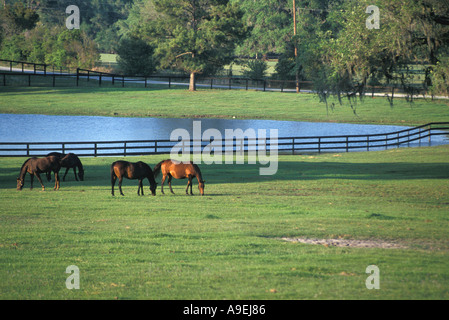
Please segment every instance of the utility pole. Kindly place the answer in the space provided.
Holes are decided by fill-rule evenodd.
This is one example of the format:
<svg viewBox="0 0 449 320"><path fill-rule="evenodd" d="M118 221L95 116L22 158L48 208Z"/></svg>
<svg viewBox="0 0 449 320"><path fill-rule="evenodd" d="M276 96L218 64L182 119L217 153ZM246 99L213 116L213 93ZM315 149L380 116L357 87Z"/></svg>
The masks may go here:
<svg viewBox="0 0 449 320"><path fill-rule="evenodd" d="M296 20L296 9L295 0L293 0L293 14L294 36L294 46L295 62L295 66L296 66L298 54L298 52L296 40L297 31ZM299 79L298 68L296 68L296 92L299 93Z"/></svg>

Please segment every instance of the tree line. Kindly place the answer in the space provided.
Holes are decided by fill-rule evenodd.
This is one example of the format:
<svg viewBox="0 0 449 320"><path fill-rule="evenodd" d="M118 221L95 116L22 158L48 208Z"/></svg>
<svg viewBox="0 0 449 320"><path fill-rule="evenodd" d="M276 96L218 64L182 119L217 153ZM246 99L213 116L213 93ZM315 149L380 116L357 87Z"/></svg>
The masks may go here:
<svg viewBox="0 0 449 320"><path fill-rule="evenodd" d="M215 74L234 61L236 57L251 57L245 64L255 78L264 75L267 56L277 56L275 77L286 80L311 80L321 98L326 102L329 95L350 99L365 91L368 85L383 86L399 86L412 95L418 86L433 94L449 94L449 6L447 0L257 0L58 0L32 0L12 1L4 0L0 11L0 58L67 66L92 68L98 60L98 52L118 53L122 72L148 76L156 70L171 69L189 74L191 79L190 89L195 90L195 77ZM65 26L65 7L76 4L80 8L81 29L68 30ZM378 12L366 10L374 6ZM374 20L378 27L370 27Z"/></svg>

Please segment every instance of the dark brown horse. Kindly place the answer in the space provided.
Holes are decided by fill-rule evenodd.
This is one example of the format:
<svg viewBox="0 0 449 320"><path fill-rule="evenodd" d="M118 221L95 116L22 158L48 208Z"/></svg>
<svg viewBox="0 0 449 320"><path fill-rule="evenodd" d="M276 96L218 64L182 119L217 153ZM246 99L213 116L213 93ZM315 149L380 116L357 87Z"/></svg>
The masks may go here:
<svg viewBox="0 0 449 320"><path fill-rule="evenodd" d="M66 169L65 173L63 177L63 181L65 181L65 178L70 168L72 168L74 173L75 179L77 181L82 180L80 181L84 181L84 169L82 164L78 156L73 153L64 154L62 153L57 152L53 152L46 155L49 156L54 156L58 157L61 163L61 167ZM51 173L47 173L47 178L49 182L51 179ZM78 177L76 171L76 170L78 167Z"/></svg>
<svg viewBox="0 0 449 320"><path fill-rule="evenodd" d="M124 177L128 179L138 179L139 183L138 192L139 196L141 191L143 196L144 194L142 180L147 178L150 184L150 189L153 196L156 195L157 184L154 178L152 170L150 166L145 163L140 161L136 163L133 163L125 161L117 161L111 164L111 174L112 194L114 197L114 188L115 182L118 177L119 181L119 189L122 196L124 195L121 188L122 181Z"/></svg>
<svg viewBox="0 0 449 320"><path fill-rule="evenodd" d="M164 195L163 189L163 185L167 176L168 176L168 183L170 190L174 195L171 185L171 178L179 179L183 179L188 178L188 181L186 190L186 194L189 194L188 191L190 185L190 195L193 195L192 190L192 179L196 177L198 181L198 187L201 195L204 195L204 185L205 181L202 179L202 175L200 170L198 166L191 162L181 162L168 159L160 162L155 167L153 172L156 178L160 171L163 174L161 186L161 191Z"/></svg>
<svg viewBox="0 0 449 320"><path fill-rule="evenodd" d="M17 179L17 190L22 190L23 186L24 186L25 176L28 171L31 177L31 189L33 188L33 184L34 176L36 176L40 183L43 191L45 190L45 186L44 186L40 177L40 173L47 173L53 171L55 175L55 185L54 190L59 190L60 184L59 177L60 163L58 158L54 156L48 156L50 157L38 158L34 157L29 159L25 161L21 168L19 177Z"/></svg>

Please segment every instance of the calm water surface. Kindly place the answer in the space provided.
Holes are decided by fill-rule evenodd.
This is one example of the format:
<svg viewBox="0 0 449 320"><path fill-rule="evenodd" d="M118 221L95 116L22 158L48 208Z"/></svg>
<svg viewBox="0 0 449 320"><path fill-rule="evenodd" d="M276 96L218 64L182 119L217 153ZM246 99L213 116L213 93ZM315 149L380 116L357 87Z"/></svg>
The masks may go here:
<svg viewBox="0 0 449 320"><path fill-rule="evenodd" d="M269 129L278 129L278 137L301 136L316 136L387 133L408 128L403 126L370 125L325 123L317 123L290 121L219 119L192 119L158 118L131 118L88 116L59 116L16 114L0 114L0 142L55 142L136 140L169 139L172 131L178 128L184 128L193 136L193 121L201 121L201 128L202 132L210 128L218 129L224 137L225 129L240 129L244 130L251 128L255 130L265 129L269 135Z"/></svg>

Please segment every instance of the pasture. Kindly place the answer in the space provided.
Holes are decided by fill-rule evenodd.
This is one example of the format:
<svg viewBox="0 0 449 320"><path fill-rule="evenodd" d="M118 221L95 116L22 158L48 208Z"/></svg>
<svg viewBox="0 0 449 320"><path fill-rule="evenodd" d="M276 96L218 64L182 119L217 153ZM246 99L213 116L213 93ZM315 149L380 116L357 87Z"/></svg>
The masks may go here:
<svg viewBox="0 0 449 320"><path fill-rule="evenodd" d="M366 98L351 108L346 100L341 107L335 99L330 99L328 108L313 94L297 94L291 93L201 89L193 93L184 89L160 89L159 85L148 89L111 87L107 88L89 87L78 88L68 87L63 88L27 87L0 87L0 113L14 113L60 115L76 115L134 117L194 118L258 119L321 122L337 122L371 124L420 125L436 121L449 121L449 100L440 100L416 99L413 104L397 97L392 108L385 97Z"/></svg>
<svg viewBox="0 0 449 320"><path fill-rule="evenodd" d="M194 179L193 196L185 195L186 180L173 180L174 194L161 195L159 186L156 197L150 195L148 181L144 181L145 196L137 196L137 180L123 180L124 197L111 195L110 164L115 160L144 161L152 167L167 156L81 158L85 169L85 181L75 181L71 170L57 192L48 187L43 193L38 186L29 191L29 175L22 191L16 191L16 177L25 158L0 158L0 165L0 299L316 299L449 299L449 146L440 146L357 153L279 156L279 172L272 176L258 176L259 165L200 165L206 183L204 196L199 196L198 182ZM308 244L282 240L281 237L385 241L397 244L402 248L364 248ZM365 283L368 276L365 272L368 265L377 265L380 271L380 289L367 290ZM64 272L69 265L78 265L80 272L80 289L67 290L65 283L69 275Z"/></svg>

